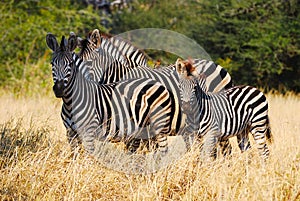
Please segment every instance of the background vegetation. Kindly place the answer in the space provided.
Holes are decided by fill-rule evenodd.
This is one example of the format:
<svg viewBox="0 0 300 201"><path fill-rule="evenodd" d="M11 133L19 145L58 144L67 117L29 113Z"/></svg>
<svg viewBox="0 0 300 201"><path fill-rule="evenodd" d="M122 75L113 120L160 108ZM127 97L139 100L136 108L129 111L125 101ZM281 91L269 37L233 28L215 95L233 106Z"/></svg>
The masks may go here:
<svg viewBox="0 0 300 201"><path fill-rule="evenodd" d="M270 146L271 156L267 164L262 166L253 141L253 148L245 154L241 154L234 138L230 139L234 146L232 157L225 161L221 159L209 166L201 165L198 160L198 151L192 151L175 163L153 174L143 175L129 175L108 168L89 156L81 154L73 161L66 137L66 131L60 118L61 100L55 98L51 90L52 84L50 61L50 52L45 43L45 36L48 31L60 36L68 35L71 30L81 36L96 28L114 34L133 29L145 27L165 28L181 33L197 41L211 56L213 60L219 63L229 71L236 83L247 83L284 92L288 90L300 92L299 67L300 30L299 23L299 2L295 0L247 1L213 1L201 0L135 1L130 4L130 8L112 12L110 16L99 16L100 11L86 5L80 0L5 0L0 2L0 15L1 19L0 34L0 93L8 93L23 97L17 98L1 94L0 103L0 200L178 200L300 200L300 146L299 95L281 95L267 94L270 107L270 119L275 142ZM149 52L154 59L166 56L158 52ZM104 27L100 23L104 18L108 24Z"/></svg>
<svg viewBox="0 0 300 201"><path fill-rule="evenodd" d="M84 36L91 30L97 27L105 31L105 30L100 24L101 17L93 9L80 2L52 0L30 0L26 1L18 0L6 0L0 2L0 12L1 22L0 31L1 35L0 40L1 47L0 56L0 85L8 91L12 91L15 95L27 94L31 95L44 94L49 92L52 84L51 75L50 59L51 57L50 52L45 42L45 37L48 32L53 33L59 37L63 35L67 35L72 31L79 35Z"/></svg>
<svg viewBox="0 0 300 201"><path fill-rule="evenodd" d="M211 0L213 1L195 0L180 1L172 0L164 1L144 0L135 3L132 10L119 14L114 18L113 31L120 32L133 29L149 27L163 28L175 31L183 34L193 39L205 49L211 56L213 60L228 70L237 84L248 84L263 87L267 89L277 89L281 91L288 90L300 91L300 14L299 16L300 5L299 1L293 0L271 0L239 1L235 0L227 1Z"/></svg>
<svg viewBox="0 0 300 201"><path fill-rule="evenodd" d="M124 9L120 11L114 11L108 16L100 16L99 11L79 0L67 0L63 1L55 0L30 0L26 1L14 0L5 0L0 2L0 12L1 22L0 31L1 35L0 40L1 47L0 56L0 86L7 91L11 91L16 94L28 94L33 95L49 93L52 84L51 79L51 70L49 66L50 53L45 43L45 36L47 32L52 32L58 36L67 35L71 30L81 36L85 36L91 29L98 28L105 32L116 34L126 31L139 28L162 28L179 32L196 41L210 54L213 60L227 69L231 74L236 84L249 84L262 87L268 90L273 89L283 92L290 90L300 93L300 18L299 14L300 4L298 0L288 0L222 1L188 0L184 1L172 0L165 1L145 0L134 1L130 2L130 9ZM159 58L161 54L150 52L153 59ZM104 17L108 23L105 27L100 24Z"/></svg>

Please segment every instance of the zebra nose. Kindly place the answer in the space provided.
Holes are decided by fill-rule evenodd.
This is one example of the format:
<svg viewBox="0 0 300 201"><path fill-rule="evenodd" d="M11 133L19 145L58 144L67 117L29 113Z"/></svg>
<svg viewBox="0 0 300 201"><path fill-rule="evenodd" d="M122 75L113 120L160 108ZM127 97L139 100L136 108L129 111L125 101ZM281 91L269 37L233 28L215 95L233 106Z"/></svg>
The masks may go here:
<svg viewBox="0 0 300 201"><path fill-rule="evenodd" d="M191 108L190 104L188 103L190 102L184 101L182 103L182 108L184 112L188 112Z"/></svg>
<svg viewBox="0 0 300 201"><path fill-rule="evenodd" d="M53 87L53 91L54 91L56 97L59 98L63 97L64 85L64 84L63 80L57 80L54 85Z"/></svg>

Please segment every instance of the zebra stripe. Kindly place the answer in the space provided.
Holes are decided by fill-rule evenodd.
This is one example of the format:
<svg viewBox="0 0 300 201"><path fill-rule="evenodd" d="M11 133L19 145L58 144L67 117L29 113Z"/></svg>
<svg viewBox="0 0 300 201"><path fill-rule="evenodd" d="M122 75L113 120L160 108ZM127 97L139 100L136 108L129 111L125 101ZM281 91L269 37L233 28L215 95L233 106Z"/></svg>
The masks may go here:
<svg viewBox="0 0 300 201"><path fill-rule="evenodd" d="M205 83L205 76L194 76L195 73L191 72L189 68L186 68L178 70L180 74L180 89L182 102L182 106L187 117L187 132L197 132L199 137L205 137L204 150L205 156L215 156L215 149L216 143L237 135L239 146L242 152L250 148L250 144L248 136L248 132L251 132L258 146L258 149L262 158L267 159L269 155L269 150L266 143L267 138L270 142L272 137L270 130L268 112L268 104L266 98L262 92L255 88L250 86L236 86L221 92L214 93L206 92L204 87ZM183 67L185 67L183 62Z"/></svg>
<svg viewBox="0 0 300 201"><path fill-rule="evenodd" d="M78 43L81 50L78 54L80 58L86 61L94 61L89 69L92 76L91 79L99 82L102 78L103 72L117 61L122 63L123 66L129 67L133 68L139 66L147 66L147 57L143 51L142 51L123 39L118 37L110 37L105 36L101 37L99 30L95 29L89 34L88 38L84 39L78 38Z"/></svg>
<svg viewBox="0 0 300 201"><path fill-rule="evenodd" d="M68 138L71 146L75 146L82 142L84 147L88 152L93 153L95 140L104 140L115 141L124 140L127 145L133 139L152 138L156 139L161 153L165 154L167 151L167 136L171 131L170 117L171 115L171 99L168 90L161 84L155 80L144 78L126 80L117 83L105 84L99 84L93 81L87 80L78 70L84 68L85 62L78 57L73 51L76 47L76 37L71 35L68 41L63 37L59 47L55 36L51 34L47 34L46 41L49 48L53 51L52 64L52 70L54 85L53 89L56 96L63 99L62 114L62 119L67 129ZM148 130L147 126L150 126L150 133Z"/></svg>
<svg viewBox="0 0 300 201"><path fill-rule="evenodd" d="M108 39L114 46L118 48L118 49L121 53L123 55L126 57L130 67L143 66L147 66L147 64L148 60L146 55L145 52L134 46L128 41L125 40L125 39L118 37L115 36Z"/></svg>
<svg viewBox="0 0 300 201"><path fill-rule="evenodd" d="M185 115L182 114L180 107L181 102L180 101L179 83L179 79L177 74L175 70L175 64L167 67L161 67L153 70L144 66L130 66L125 64L120 67L120 66L112 64L113 65L101 65L101 55L95 49L90 48L94 44L90 44L93 38L100 38L96 31L94 35L90 40L86 39L86 42L82 43L81 50L79 54L89 55L92 62L92 67L94 71L99 71L102 76L100 79L100 83L112 83L121 80L143 77L154 79L160 82L170 91L172 98L172 132L176 134L184 123ZM194 62L198 72L200 73L203 72L210 78L208 82L206 82L207 88L212 91L220 90L231 86L231 78L229 74L221 67L211 62L205 60L195 59ZM110 50L101 49L111 55ZM227 144L230 142L228 140ZM231 146L226 146L229 148Z"/></svg>
<svg viewBox="0 0 300 201"><path fill-rule="evenodd" d="M110 68L111 64L116 60L121 62L123 64L122 68L132 68L147 67L147 57L144 52L123 39L118 37L101 37L98 29L94 29L88 38L82 41L79 41L81 51L80 49L79 56L84 60L91 60L93 64L93 70L96 72L102 72L95 74L100 75L95 78L96 81L103 80L102 78L103 72L111 72L107 76L106 81L102 82L107 83L118 81L121 77L122 78L122 73L127 72L123 69L114 69L114 72ZM207 76L206 83L208 91L215 92L228 88L232 86L232 82L231 77L227 71L222 67L214 63L214 62L202 59L192 59L191 61L197 70L198 74L204 73ZM101 56L101 52L105 52L112 57L106 59L110 62L104 62ZM168 66L175 69L175 64ZM116 79L112 77L117 76Z"/></svg>

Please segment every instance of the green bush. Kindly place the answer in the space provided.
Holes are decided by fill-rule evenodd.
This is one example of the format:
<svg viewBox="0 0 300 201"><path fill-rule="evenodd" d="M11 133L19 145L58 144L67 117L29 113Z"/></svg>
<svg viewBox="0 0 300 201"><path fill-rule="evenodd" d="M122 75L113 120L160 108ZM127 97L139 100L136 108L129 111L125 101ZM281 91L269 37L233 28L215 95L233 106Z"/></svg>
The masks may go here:
<svg viewBox="0 0 300 201"><path fill-rule="evenodd" d="M45 36L49 31L58 36L67 35L72 31L84 37L88 32L96 28L116 34L139 28L161 28L175 31L195 40L199 44L208 52L213 60L227 69L232 76L235 84L248 84L265 88L278 90L282 92L289 90L300 92L300 20L300 3L295 0L286 1L278 0L264 1L260 0L250 1L216 1L195 0L179 1L174 0L164 1L142 0L130 2L130 8L121 12L114 12L108 18L111 23L107 29L100 25L101 18L98 11L88 7L79 0L67 0L63 1L55 0L30 0L26 1L14 0L0 1L0 12L1 22L0 31L1 35L0 40L1 45L0 58L0 87L17 95L39 95L51 92L51 84L50 52L45 43ZM157 51L149 51L154 60L158 59L168 62L175 59L174 55Z"/></svg>
<svg viewBox="0 0 300 201"><path fill-rule="evenodd" d="M13 0L0 2L0 12L1 22L0 31L1 35L0 40L1 45L0 58L0 86L13 93L19 95L26 93L31 95L47 93L52 83L51 81L50 52L45 42L45 37L48 32L55 34L60 38L63 35L67 35L72 31L82 36L86 35L86 33L95 28L104 29L100 24L101 17L90 7L79 2L68 0L61 1L59 0L34 0L22 1Z"/></svg>
<svg viewBox="0 0 300 201"><path fill-rule="evenodd" d="M113 30L116 34L131 29L145 28L152 27L169 29L184 34L198 42L210 55L212 59L227 69L231 74L235 84L248 84L263 87L266 89L276 89L281 91L290 90L300 92L300 21L300 5L299 1L293 0L288 1L276 0L262 1L264 0L246 1L220 1L214 0L210 1L200 0L196 1L192 0L182 1L171 0L167 1L163 1L144 0L134 2L133 9L126 12L122 12L118 16L114 17Z"/></svg>

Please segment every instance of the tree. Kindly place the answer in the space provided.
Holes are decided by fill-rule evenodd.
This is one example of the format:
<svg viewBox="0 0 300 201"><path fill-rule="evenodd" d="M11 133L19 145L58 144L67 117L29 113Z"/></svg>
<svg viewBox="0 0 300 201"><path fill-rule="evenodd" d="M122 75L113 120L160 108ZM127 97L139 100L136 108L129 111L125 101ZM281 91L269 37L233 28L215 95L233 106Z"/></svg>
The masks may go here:
<svg viewBox="0 0 300 201"><path fill-rule="evenodd" d="M1 23L0 30L1 34L0 41L1 45L0 58L0 86L18 93L23 89L27 92L37 93L33 90L34 86L50 86L51 69L49 66L50 52L45 43L45 37L48 32L52 32L58 36L67 35L72 31L82 36L86 35L86 33L95 28L99 28L105 30L100 24L100 16L96 13L94 13L91 7L87 7L83 4L69 0L64 1L54 0L35 1L33 0L23 1L12 0L0 2L0 11Z"/></svg>
<svg viewBox="0 0 300 201"><path fill-rule="evenodd" d="M286 1L280 0L273 0L265 1L261 0L249 1L240 1L236 0L226 1L219 1L215 0L209 1L202 0L174 1L176 0L162 1L144 0L135 2L132 10L115 15L113 19L114 25L112 30L115 34L134 29L150 27L169 29L183 34L197 41L210 55L213 59L228 70L231 74L236 84L248 84L263 87L266 89L277 89L282 91L289 90L300 92L299 70L300 54L300 24L299 17L300 3L295 0Z"/></svg>

